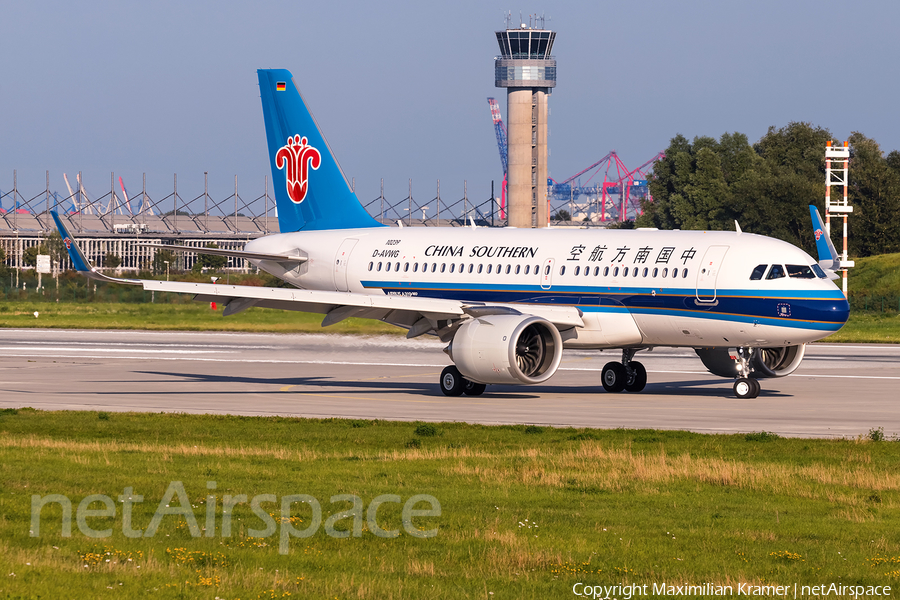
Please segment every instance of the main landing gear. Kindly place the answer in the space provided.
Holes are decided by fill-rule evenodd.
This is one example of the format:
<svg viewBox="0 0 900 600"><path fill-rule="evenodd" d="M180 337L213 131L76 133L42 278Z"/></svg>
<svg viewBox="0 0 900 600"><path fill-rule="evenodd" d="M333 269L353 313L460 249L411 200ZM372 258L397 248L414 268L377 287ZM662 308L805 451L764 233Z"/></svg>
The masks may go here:
<svg viewBox="0 0 900 600"><path fill-rule="evenodd" d="M738 376L734 384L733 389L735 396L740 399L750 399L758 397L761 390L761 386L755 378L750 377L751 370L750 365L753 349L751 348L738 348L732 356L736 364Z"/></svg>
<svg viewBox="0 0 900 600"><path fill-rule="evenodd" d="M486 385L470 381L464 378L458 369L455 365L450 365L443 370L440 379L440 386L443 393L448 396L459 396L463 394L471 396L479 396L483 394L486 389Z"/></svg>
<svg viewBox="0 0 900 600"><path fill-rule="evenodd" d="M609 362L603 368L601 373L602 385L607 392L617 393L622 391L639 392L643 390L647 382L647 373L643 364L632 359L637 350L624 348L622 362Z"/></svg>

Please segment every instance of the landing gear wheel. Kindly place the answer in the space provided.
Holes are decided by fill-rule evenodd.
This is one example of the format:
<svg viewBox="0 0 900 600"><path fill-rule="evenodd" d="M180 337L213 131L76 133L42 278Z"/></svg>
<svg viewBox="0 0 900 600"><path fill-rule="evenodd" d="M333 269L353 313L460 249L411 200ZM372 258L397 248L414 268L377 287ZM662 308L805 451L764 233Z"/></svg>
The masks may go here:
<svg viewBox="0 0 900 600"><path fill-rule="evenodd" d="M750 379L750 380L754 387L754 390L751 397L754 398L758 397L761 391L761 385L757 379L751 378Z"/></svg>
<svg viewBox="0 0 900 600"><path fill-rule="evenodd" d="M639 362L633 361L629 363L629 367L625 372L631 371L626 376L625 390L629 392L639 392L643 390L647 382L647 373L645 367Z"/></svg>
<svg viewBox="0 0 900 600"><path fill-rule="evenodd" d="M471 396L479 396L483 394L486 389L486 385L473 382L468 380L464 380L464 385L463 390L466 395Z"/></svg>
<svg viewBox="0 0 900 600"><path fill-rule="evenodd" d="M624 365L618 362L609 362L603 368L601 374L602 385L607 392L616 393L623 391L625 388L627 380L627 374Z"/></svg>
<svg viewBox="0 0 900 600"><path fill-rule="evenodd" d="M442 372L440 378L440 388L444 395L449 396L460 396L463 392L466 383L459 370L452 365L445 368Z"/></svg>
<svg viewBox="0 0 900 600"><path fill-rule="evenodd" d="M760 384L755 379L742 377L736 380L733 387L736 397L743 399L749 399L756 398L760 392L761 388Z"/></svg>

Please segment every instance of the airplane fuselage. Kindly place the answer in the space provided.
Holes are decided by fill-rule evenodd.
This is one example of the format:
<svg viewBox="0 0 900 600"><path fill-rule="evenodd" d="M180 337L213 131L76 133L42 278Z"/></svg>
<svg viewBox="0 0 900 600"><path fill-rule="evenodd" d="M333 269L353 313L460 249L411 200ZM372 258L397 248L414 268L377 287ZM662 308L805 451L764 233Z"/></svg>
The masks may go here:
<svg viewBox="0 0 900 600"><path fill-rule="evenodd" d="M747 347L790 346L818 340L841 328L850 312L843 294L830 280L810 272L817 261L798 248L780 240L747 233L704 231L474 228L367 228L276 234L248 243L248 251L278 253L301 252L310 260L289 272L272 263L255 261L260 267L300 288L522 305L522 312L540 305L575 306L583 313L584 325L564 334L565 347L598 348L632 346ZM783 276L766 279L773 265L779 265ZM750 279L759 265L765 265L761 278Z"/></svg>

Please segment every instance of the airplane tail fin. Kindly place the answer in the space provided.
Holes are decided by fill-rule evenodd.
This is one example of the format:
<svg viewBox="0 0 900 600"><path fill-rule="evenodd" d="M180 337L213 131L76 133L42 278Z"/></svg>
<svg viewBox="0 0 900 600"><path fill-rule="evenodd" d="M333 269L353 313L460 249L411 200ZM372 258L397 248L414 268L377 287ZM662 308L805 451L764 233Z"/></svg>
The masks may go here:
<svg viewBox="0 0 900 600"><path fill-rule="evenodd" d="M839 269L840 265L840 261L839 256L827 232L825 225L817 208L813 205L809 205L810 212L812 220L818 255L818 263L821 268L832 271Z"/></svg>
<svg viewBox="0 0 900 600"><path fill-rule="evenodd" d="M352 190L289 71L281 69L259 69L258 76L280 229L281 233L305 230L318 230L375 227L381 225L367 213Z"/></svg>

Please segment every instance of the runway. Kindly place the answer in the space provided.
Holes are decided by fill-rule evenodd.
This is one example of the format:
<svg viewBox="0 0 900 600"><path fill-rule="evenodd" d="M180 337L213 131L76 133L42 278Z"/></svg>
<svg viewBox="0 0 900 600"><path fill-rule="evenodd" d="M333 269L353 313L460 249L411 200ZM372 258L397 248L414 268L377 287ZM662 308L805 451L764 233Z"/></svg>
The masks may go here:
<svg viewBox="0 0 900 600"><path fill-rule="evenodd" d="M661 349L637 355L649 372L647 388L640 394L608 394L598 382L602 365L621 358L621 352L565 351L560 371L546 384L532 387L490 386L484 397L444 397L436 385L440 370L450 362L438 340L382 336L373 338L324 334L306 335L21 329L0 331L0 407L32 407L44 410L149 411L374 419L538 424L565 427L685 429L700 432L735 432L768 431L791 437L855 437L881 426L888 437L900 433L900 346L819 344L810 346L802 366L790 377L763 380L759 398L741 401L732 396L732 381L710 375L691 349Z"/></svg>

